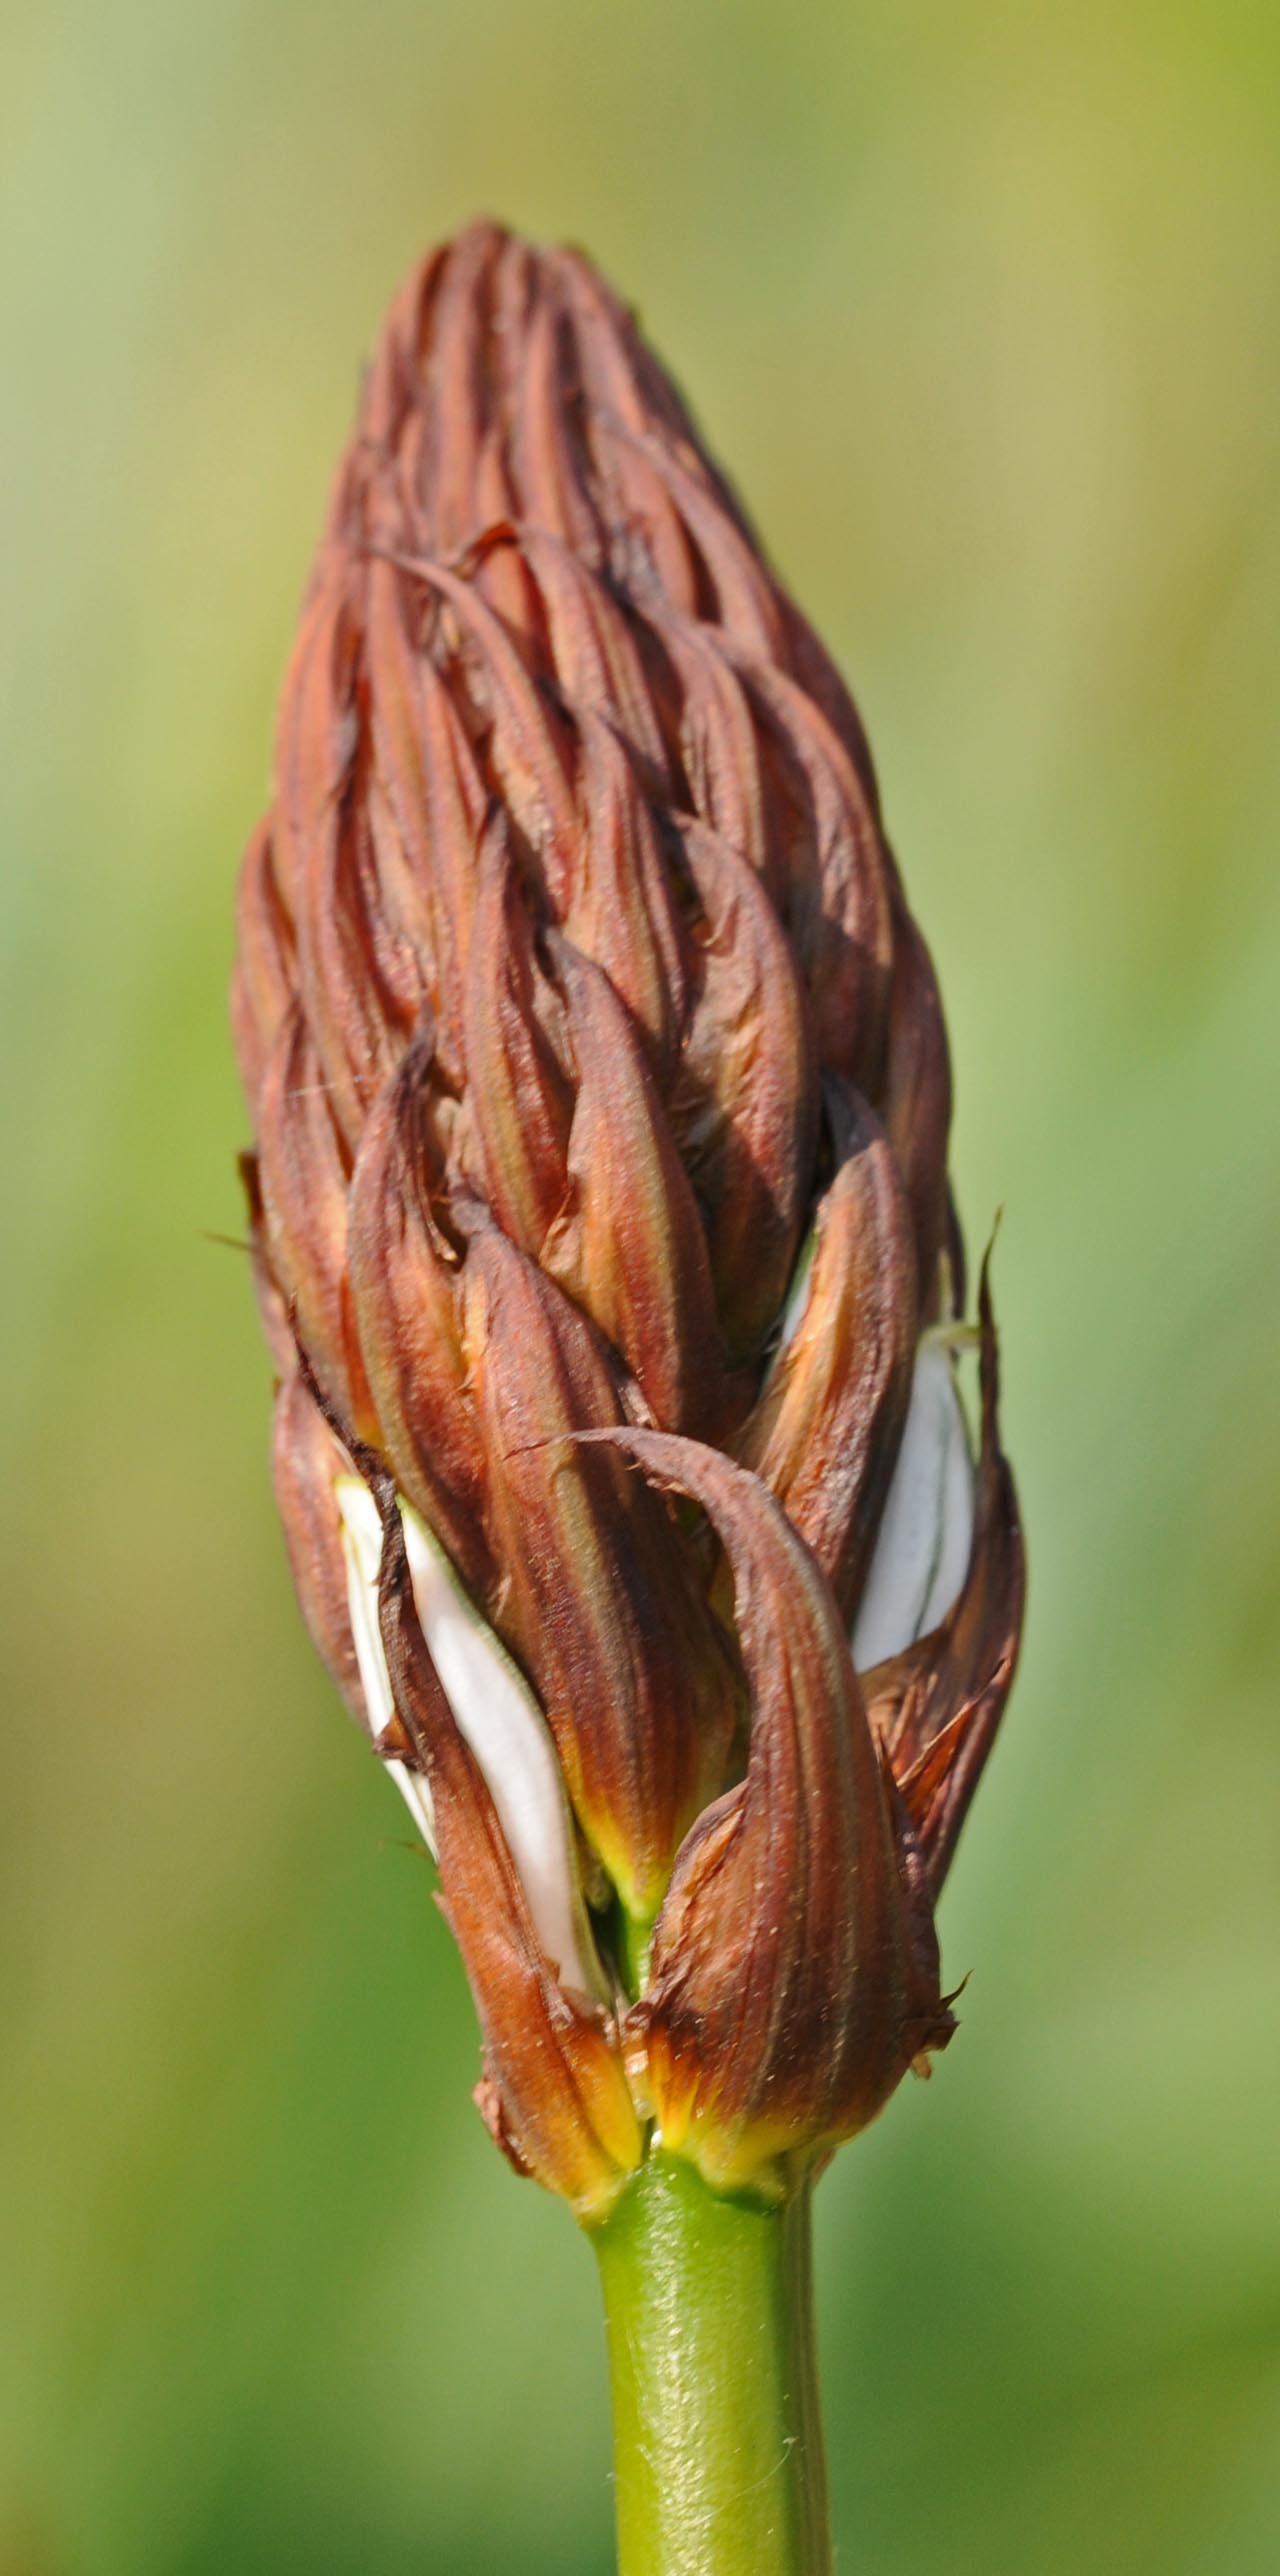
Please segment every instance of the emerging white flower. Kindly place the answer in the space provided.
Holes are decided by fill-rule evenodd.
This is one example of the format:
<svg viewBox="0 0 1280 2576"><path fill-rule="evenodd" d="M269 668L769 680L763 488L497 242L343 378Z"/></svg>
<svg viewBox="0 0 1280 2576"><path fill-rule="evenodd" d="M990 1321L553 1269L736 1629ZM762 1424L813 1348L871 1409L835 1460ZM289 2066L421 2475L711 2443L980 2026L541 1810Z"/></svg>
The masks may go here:
<svg viewBox="0 0 1280 2576"><path fill-rule="evenodd" d="M393 1719L394 1706L379 1625L377 1587L383 1535L377 1507L367 1486L357 1477L342 1477L334 1488L342 1525L343 1549L346 1563L348 1608L360 1679L371 1727L379 1742ZM412 1817L434 1857L436 1853L435 1822L430 1789L425 1779L400 1760L385 1758L385 1768L401 1791Z"/></svg>
<svg viewBox="0 0 1280 2576"><path fill-rule="evenodd" d="M425 1523L403 1500L400 1505L415 1609L436 1673L462 1735L483 1775L541 1942L562 1981L588 1992L601 1992L601 1975L582 1896L564 1780L543 1713L526 1682L459 1582L451 1562ZM343 1526L352 1630L370 1721L380 1738L395 1712L378 1621L377 1584L382 1542L378 1508L362 1480L344 1476L335 1488ZM434 1853L434 1820L427 1783L405 1763L386 1762Z"/></svg>
<svg viewBox="0 0 1280 2576"><path fill-rule="evenodd" d="M903 1435L851 1639L855 1668L864 1673L938 1627L958 1598L969 1564L974 1528L974 1475L966 1426L955 1383L953 1358L944 1338L926 1335L919 1345Z"/></svg>

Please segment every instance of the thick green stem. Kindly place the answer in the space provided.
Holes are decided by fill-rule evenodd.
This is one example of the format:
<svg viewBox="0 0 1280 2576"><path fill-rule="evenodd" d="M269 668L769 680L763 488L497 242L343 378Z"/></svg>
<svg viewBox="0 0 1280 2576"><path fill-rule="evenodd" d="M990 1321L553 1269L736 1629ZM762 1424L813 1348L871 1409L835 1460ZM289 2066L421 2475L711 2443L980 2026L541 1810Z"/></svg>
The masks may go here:
<svg viewBox="0 0 1280 2576"><path fill-rule="evenodd" d="M619 2576L830 2576L831 2558L813 2332L809 2192L803 2189L780 2209L713 2194L689 2164L657 2154L643 2167L606 2224L593 2232L605 2296L613 2400Z"/></svg>

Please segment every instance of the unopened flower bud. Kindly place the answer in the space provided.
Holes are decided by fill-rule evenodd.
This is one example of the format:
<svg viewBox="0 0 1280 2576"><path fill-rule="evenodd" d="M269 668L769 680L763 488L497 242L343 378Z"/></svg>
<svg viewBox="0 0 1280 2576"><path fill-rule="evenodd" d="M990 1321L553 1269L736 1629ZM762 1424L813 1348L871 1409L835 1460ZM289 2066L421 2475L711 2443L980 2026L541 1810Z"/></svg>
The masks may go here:
<svg viewBox="0 0 1280 2576"><path fill-rule="evenodd" d="M274 1472L296 1583L316 1643L433 1849L486 2036L482 2108L515 2162L599 2217L657 2137L719 2187L777 2192L875 2114L908 2066L948 2040L932 1905L1010 1684L1021 1622L1023 1553L997 1427L995 1334L984 1270L976 1328L959 1322L964 1263L947 1184L949 1058L933 971L888 850L864 733L836 670L773 575L669 381L589 263L476 225L415 271L388 315L337 483L280 706L273 804L243 864L233 1022L256 1138L246 1165L259 1295L278 1372ZM955 1381L965 1335L979 1345L982 1405L975 1457Z"/></svg>

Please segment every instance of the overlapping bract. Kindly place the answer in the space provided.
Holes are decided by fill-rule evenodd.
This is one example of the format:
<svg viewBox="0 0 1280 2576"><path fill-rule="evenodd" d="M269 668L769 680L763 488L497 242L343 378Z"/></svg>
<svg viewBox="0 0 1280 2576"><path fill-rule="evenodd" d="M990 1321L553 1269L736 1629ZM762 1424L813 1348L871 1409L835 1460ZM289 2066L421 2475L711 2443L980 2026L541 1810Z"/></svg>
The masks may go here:
<svg viewBox="0 0 1280 2576"><path fill-rule="evenodd" d="M849 1645L896 1467L923 1332L946 1325L963 1271L945 1177L950 1073L935 979L884 839L866 741L842 681L774 577L666 377L589 263L478 225L423 263L389 313L339 475L281 703L272 806L243 864L233 1022L257 1140L247 1170L260 1293L277 1368L276 1481L297 1586L319 1650L384 1756L427 1784L444 1891L487 2034L486 2114L513 2156L592 2215L640 2156L647 2121L720 2183L767 2185L869 2119L911 2061L949 2035L930 1906L1013 1673L1023 1592L1016 1505L996 1434L994 1335L983 1281L983 1441L967 1576L948 1614L858 1684ZM477 1623L519 1666L555 1747L601 1969L576 1979L547 1950L466 1728L441 1683L406 1568L406 1508L443 1548ZM336 1484L355 1467L376 1497L384 1533L380 1601L358 1657ZM653 1926L651 1976L636 1997L623 1973Z"/></svg>

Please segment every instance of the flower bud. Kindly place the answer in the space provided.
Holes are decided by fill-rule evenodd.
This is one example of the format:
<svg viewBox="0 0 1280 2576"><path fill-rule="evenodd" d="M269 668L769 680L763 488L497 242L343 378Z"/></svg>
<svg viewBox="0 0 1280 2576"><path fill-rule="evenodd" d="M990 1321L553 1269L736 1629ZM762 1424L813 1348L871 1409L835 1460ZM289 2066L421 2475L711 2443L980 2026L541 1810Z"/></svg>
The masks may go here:
<svg viewBox="0 0 1280 2576"><path fill-rule="evenodd" d="M949 2039L931 1909L1011 1682L1022 1616L1022 1539L997 1429L996 1343L985 1267L976 1328L961 1324L962 1248L947 1185L950 1067L935 978L887 845L865 737L842 681L772 572L670 382L590 264L477 224L412 274L384 325L311 579L279 712L273 800L242 869L233 1023L255 1136L245 1167L259 1298L277 1371L275 1479L296 1585L315 1642L432 1848L486 2036L482 2110L515 2163L599 2218L657 2137L720 2188L778 2193L875 2114L907 2067ZM954 1373L965 1342L979 1346L982 1432L974 1459Z"/></svg>

